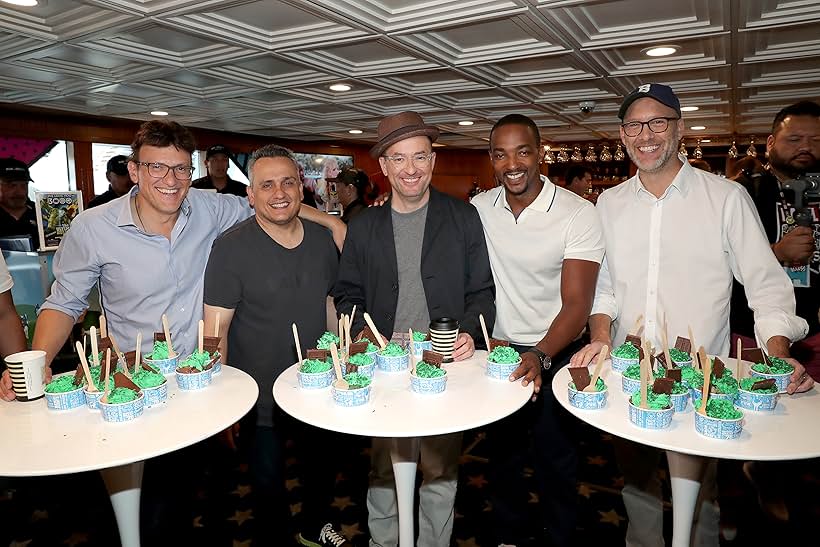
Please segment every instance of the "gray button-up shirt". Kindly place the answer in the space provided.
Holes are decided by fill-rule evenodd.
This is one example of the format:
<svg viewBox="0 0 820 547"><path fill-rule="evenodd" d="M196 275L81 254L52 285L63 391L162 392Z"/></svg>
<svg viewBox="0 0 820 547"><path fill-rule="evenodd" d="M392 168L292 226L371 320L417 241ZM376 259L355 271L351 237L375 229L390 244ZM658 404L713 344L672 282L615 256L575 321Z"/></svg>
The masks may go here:
<svg viewBox="0 0 820 547"><path fill-rule="evenodd" d="M137 332L143 335L142 353L151 353L153 333L162 331L161 316L167 313L174 350L183 356L194 350L197 344L198 322L202 317L204 272L213 241L224 231L253 213L246 198L191 189L183 202L170 239L160 235L148 235L139 228L132 215L130 198L140 191L136 185L128 194L101 206L85 211L75 219L56 252L53 265L55 279L51 294L42 308L60 311L76 319L88 306L88 293L99 282L102 308L106 316L109 331L123 352L134 348Z"/></svg>

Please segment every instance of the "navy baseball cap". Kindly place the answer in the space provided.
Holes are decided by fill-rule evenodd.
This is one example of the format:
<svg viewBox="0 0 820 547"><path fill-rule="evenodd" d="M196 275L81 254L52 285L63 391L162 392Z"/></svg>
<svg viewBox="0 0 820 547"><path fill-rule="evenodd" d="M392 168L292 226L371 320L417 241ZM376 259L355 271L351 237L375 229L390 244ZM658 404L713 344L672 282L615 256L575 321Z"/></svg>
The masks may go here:
<svg viewBox="0 0 820 547"><path fill-rule="evenodd" d="M652 98L660 103L673 109L677 114L681 118L680 102L678 98L671 87L661 84L651 83L641 85L627 95L624 100L619 110L618 116L622 121L630 105L637 100L646 97Z"/></svg>
<svg viewBox="0 0 820 547"><path fill-rule="evenodd" d="M0 178L7 182L27 182L32 181L28 167L25 162L12 158L0 158Z"/></svg>
<svg viewBox="0 0 820 547"><path fill-rule="evenodd" d="M223 154L227 156L231 156L230 155L228 148L220 144L209 147L206 152L206 160L211 158L213 156L219 154Z"/></svg>
<svg viewBox="0 0 820 547"><path fill-rule="evenodd" d="M109 159L107 163L107 172L112 172L118 175L128 175L127 163L128 165L128 157L124 155L116 155Z"/></svg>

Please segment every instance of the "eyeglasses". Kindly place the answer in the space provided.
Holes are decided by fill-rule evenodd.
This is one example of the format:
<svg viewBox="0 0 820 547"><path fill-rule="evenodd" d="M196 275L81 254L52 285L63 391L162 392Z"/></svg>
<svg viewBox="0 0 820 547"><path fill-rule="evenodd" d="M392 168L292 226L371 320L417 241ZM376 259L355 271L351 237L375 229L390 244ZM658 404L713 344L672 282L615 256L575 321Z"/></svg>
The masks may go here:
<svg viewBox="0 0 820 547"><path fill-rule="evenodd" d="M407 156L399 154L391 156L382 156L387 160L397 169L400 169L408 165L408 161L412 161L412 165L424 166L428 165L435 153L431 152L432 153L417 153L408 158Z"/></svg>
<svg viewBox="0 0 820 547"><path fill-rule="evenodd" d="M180 165L178 166L171 166L161 163L155 162L151 163L135 161L138 166L146 166L149 176L158 179L164 178L171 169L176 180L191 180L194 169L193 167Z"/></svg>
<svg viewBox="0 0 820 547"><path fill-rule="evenodd" d="M662 133L666 131L668 127L669 121L680 119L676 117L657 117L645 122L640 122L636 121L625 123L621 125L626 135L630 137L636 137L640 135L644 126L648 126L653 133Z"/></svg>

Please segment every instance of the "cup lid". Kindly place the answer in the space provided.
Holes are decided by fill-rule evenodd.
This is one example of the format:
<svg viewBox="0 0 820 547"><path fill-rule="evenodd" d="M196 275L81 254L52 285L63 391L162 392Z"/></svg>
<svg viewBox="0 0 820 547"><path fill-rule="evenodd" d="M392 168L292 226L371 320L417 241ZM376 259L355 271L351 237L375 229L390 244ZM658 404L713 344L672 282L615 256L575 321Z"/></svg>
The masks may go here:
<svg viewBox="0 0 820 547"><path fill-rule="evenodd" d="M444 317L442 318L433 319L430 323L430 330L454 330L459 328L459 323L457 319Z"/></svg>

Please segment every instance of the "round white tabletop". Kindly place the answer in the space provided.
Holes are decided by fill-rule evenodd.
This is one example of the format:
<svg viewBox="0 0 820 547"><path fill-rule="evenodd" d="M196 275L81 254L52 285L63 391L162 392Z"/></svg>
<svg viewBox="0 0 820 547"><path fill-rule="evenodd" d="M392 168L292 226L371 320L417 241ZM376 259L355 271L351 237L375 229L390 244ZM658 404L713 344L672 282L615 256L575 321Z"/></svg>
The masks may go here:
<svg viewBox="0 0 820 547"><path fill-rule="evenodd" d="M36 476L72 473L109 468L144 460L186 447L211 436L235 423L252 408L258 398L258 385L246 372L225 365L210 386L200 391L180 392L173 377L169 377L168 402L144 410L143 415L135 420L123 423L106 423L97 411L82 407L68 411L49 411L44 398L31 402L0 402L0 421L6 437L0 458L0 476Z"/></svg>
<svg viewBox="0 0 820 547"><path fill-rule="evenodd" d="M776 408L771 412L760 412L744 410L743 430L739 438L732 440L720 440L708 438L697 433L694 426L694 412L691 401L683 413L675 413L670 427L662 430L651 430L638 427L629 422L627 396L621 389L621 375L613 371L607 359L601 375L609 390L606 406L600 410L583 410L569 405L567 387L571 379L567 367L558 372L553 379L552 388L556 398L569 412L585 422L614 435L643 444L687 454L728 459L751 460L788 460L820 457L820 435L812 434L815 421L820 417L820 391L817 386L808 392L795 395L780 395ZM735 359L721 357L723 361L734 370ZM750 363L743 362L747 375Z"/></svg>
<svg viewBox="0 0 820 547"><path fill-rule="evenodd" d="M444 365L448 378L445 392L434 395L422 395L411 391L409 372L389 373L376 370L370 402L359 407L346 408L335 405L331 395L331 388L316 390L300 389L296 375L297 365L291 366L276 379L273 389L274 399L284 411L303 422L325 429L345 433L374 437L417 437L459 432L491 423L511 414L526 404L532 394L532 384L524 387L518 382L496 380L485 376L486 351L476 351L473 357L467 360Z"/></svg>

